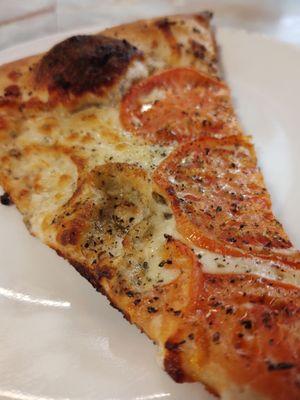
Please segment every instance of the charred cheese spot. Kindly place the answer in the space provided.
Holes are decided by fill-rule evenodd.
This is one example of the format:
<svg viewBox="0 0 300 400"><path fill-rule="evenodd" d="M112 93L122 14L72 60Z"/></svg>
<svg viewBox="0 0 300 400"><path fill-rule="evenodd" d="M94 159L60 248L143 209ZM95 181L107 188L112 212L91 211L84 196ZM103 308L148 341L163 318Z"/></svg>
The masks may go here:
<svg viewBox="0 0 300 400"><path fill-rule="evenodd" d="M142 56L135 46L133 46L125 40L118 40L101 35L93 36L86 36L85 35L72 37L54 46L42 59L37 67L35 78L37 83L42 86L46 85L50 91L58 91L64 93L71 93L75 95L80 95L87 92L100 93L103 87L110 87L126 70L132 59Z"/></svg>
<svg viewBox="0 0 300 400"><path fill-rule="evenodd" d="M4 91L4 96L7 97L19 97L21 95L20 88L18 85L11 85L7 87L6 87Z"/></svg>
<svg viewBox="0 0 300 400"><path fill-rule="evenodd" d="M195 57L200 59L204 59L207 51L206 47L202 44L192 39L190 39L191 49L192 53Z"/></svg>

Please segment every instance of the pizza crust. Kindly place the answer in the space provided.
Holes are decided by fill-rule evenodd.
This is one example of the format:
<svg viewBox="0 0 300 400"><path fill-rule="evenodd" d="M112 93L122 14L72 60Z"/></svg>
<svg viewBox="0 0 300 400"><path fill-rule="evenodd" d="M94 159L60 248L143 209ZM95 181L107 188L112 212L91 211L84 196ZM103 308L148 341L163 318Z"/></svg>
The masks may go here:
<svg viewBox="0 0 300 400"><path fill-rule="evenodd" d="M192 66L199 70L212 76L219 76L217 47L210 23L213 14L206 12L189 15L181 15L140 21L114 28L106 29L103 34L119 38L124 38L144 52L146 61L153 73L157 70L165 69L176 66Z"/></svg>

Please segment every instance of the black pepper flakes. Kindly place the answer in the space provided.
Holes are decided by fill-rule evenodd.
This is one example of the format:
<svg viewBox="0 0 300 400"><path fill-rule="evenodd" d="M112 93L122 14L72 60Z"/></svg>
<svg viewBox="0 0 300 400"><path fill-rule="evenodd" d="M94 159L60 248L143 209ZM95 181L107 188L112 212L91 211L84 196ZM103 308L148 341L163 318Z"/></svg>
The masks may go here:
<svg viewBox="0 0 300 400"><path fill-rule="evenodd" d="M142 264L142 268L146 270L147 269L149 268L148 262L146 261L145 260Z"/></svg>
<svg viewBox="0 0 300 400"><path fill-rule="evenodd" d="M158 311L155 307L149 306L147 308L148 313L156 313Z"/></svg>
<svg viewBox="0 0 300 400"><path fill-rule="evenodd" d="M262 321L263 323L266 328L271 329L272 327L272 319L270 313L266 312L264 312L262 316Z"/></svg>
<svg viewBox="0 0 300 400"><path fill-rule="evenodd" d="M233 243L237 242L237 239L233 237L231 237L227 239L227 241Z"/></svg>
<svg viewBox="0 0 300 400"><path fill-rule="evenodd" d="M274 363L270 361L267 361L268 369L268 371L272 372L274 371L285 370L290 369L295 367L295 364L294 364L290 362L284 362Z"/></svg>
<svg viewBox="0 0 300 400"><path fill-rule="evenodd" d="M226 308L226 314L233 314L233 307L230 306Z"/></svg>
<svg viewBox="0 0 300 400"><path fill-rule="evenodd" d="M166 220L170 220L173 216L173 214L171 213L165 212L163 215Z"/></svg>
<svg viewBox="0 0 300 400"><path fill-rule="evenodd" d="M159 263L159 267L162 267L166 264L172 264L172 260L170 259L166 259L168 260L163 260Z"/></svg>
<svg viewBox="0 0 300 400"><path fill-rule="evenodd" d="M220 334L219 332L215 332L212 336L212 341L217 344L219 343L220 339Z"/></svg>
<svg viewBox="0 0 300 400"><path fill-rule="evenodd" d="M248 330L251 329L252 329L252 321L250 320L244 320L240 322L243 327Z"/></svg>

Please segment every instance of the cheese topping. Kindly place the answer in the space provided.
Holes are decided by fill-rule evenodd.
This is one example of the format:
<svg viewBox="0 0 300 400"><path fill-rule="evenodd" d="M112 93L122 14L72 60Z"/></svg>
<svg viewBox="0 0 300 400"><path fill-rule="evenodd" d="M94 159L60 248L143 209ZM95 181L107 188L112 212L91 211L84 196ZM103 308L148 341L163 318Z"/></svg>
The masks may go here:
<svg viewBox="0 0 300 400"><path fill-rule="evenodd" d="M148 266L146 275L147 279L146 285L143 287L146 289L150 289L154 282L156 283L164 285L169 283L176 279L181 271L170 268L166 269L164 266L165 261L160 254L163 246L166 241L166 236L169 235L173 237L176 236L176 226L174 216L170 216L166 220L165 216L169 211L167 206L157 204L154 210L154 213L151 219L153 229L151 237L144 249L144 259L147 260Z"/></svg>
<svg viewBox="0 0 300 400"><path fill-rule="evenodd" d="M300 270L294 269L278 261L272 261L260 259L256 257L251 258L241 257L226 256L207 251L208 250L197 249L197 253L200 257L200 261L203 267L203 272L214 274L225 274L229 273L240 274L252 274L262 278L268 279L300 287Z"/></svg>
<svg viewBox="0 0 300 400"><path fill-rule="evenodd" d="M260 279L267 279L280 282L284 284L289 284L300 288L300 270L293 268L278 261L271 261L256 257L237 257L219 254L193 246L193 250L198 257L204 273L215 274L249 274L257 276ZM158 267L160 260L158 251L164 240L164 235L166 234L187 244L190 245L178 232L176 226L174 217L168 220L165 220L159 216L156 216L154 225L155 229L153 233L154 239L150 242L145 250L145 259L150 260L149 264L149 268L147 276L154 278L158 276L163 276L169 283L172 276L161 275L170 272Z"/></svg>
<svg viewBox="0 0 300 400"><path fill-rule="evenodd" d="M120 125L118 111L110 107L97 107L93 106L71 116L62 123L58 132L50 137L53 143L58 140L62 144L68 146L73 142L75 148L79 154L85 156L89 169L109 162L117 162L134 164L143 168L151 173L172 150L172 146L149 145L124 131ZM251 274L264 278L296 286L300 286L300 272L279 262L268 261L253 257L249 258L241 257L224 256L201 249L194 248L195 253L201 256L200 261L203 267L203 271L207 273L218 274L232 273L237 274ZM149 290L154 282L161 284L169 283L178 277L178 271L158 267L161 261L160 250L165 242L165 234L169 235L180 240L186 242L177 231L174 216L169 219L164 218L163 208L169 213L168 207L161 205L157 205L157 209L153 211L151 226L153 230L152 238L143 247L143 257L148 263L147 271L145 271L143 282L138 289ZM34 127L34 121L28 121L24 133L20 136L19 143L23 145L22 141L29 141L43 144L50 140ZM50 212L45 202L44 206L31 222L33 226L41 224L44 211ZM135 283L136 271L133 267L130 271L131 277L130 282ZM61 173L66 167L65 162L57 164ZM86 139L81 145L79 140L85 133ZM44 126L40 118L38 122L39 126ZM288 255L295 250L287 250ZM76 127L76 131L72 131L72 127ZM36 226L35 231L41 231ZM85 127L88 120L88 129ZM55 121L51 123L55 126Z"/></svg>
<svg viewBox="0 0 300 400"><path fill-rule="evenodd" d="M84 171L88 172L100 165L117 162L133 164L144 169L150 176L157 167L173 150L173 145L150 144L126 131L121 125L118 106L106 104L87 104L82 108L70 113L58 108L50 114L44 112L23 121L21 130L13 145L15 149L22 151L29 144L51 149L58 145L70 150L72 154L83 160ZM55 156L46 152L36 152L26 158L24 174L30 175L29 171L40 171L40 176L36 178L37 188L31 195L32 208L35 212L27 216L33 232L43 237L43 223L45 218L55 214L56 210L70 198L76 187L76 183L79 174L69 155L57 153ZM175 218L166 204L156 204L149 221L151 236L141 244L139 259L143 259L148 262L139 285L139 290L150 290L154 283L163 285L171 282L177 278L180 271L161 266L162 257L161 252L166 240L165 235L169 235L191 246L177 231ZM279 262L265 260L254 257L238 257L224 256L194 247L194 251L199 257L204 272L215 274L253 274L260 278L265 278L296 286L300 286L300 272ZM148 75L148 70L142 62L134 61L127 71L122 90L126 90L131 83ZM156 88L151 93L143 98L142 111L146 111L158 100L164 99L166 91ZM136 285L136 274L140 272L140 264L135 261L126 273L132 284ZM117 259L123 258L121 239L116 238L118 244L112 252ZM293 249L287 249L286 254L294 253ZM189 158L188 154L182 161L183 165ZM175 178L171 175L170 180Z"/></svg>
<svg viewBox="0 0 300 400"><path fill-rule="evenodd" d="M151 214L144 227L140 230L136 229L136 234L139 242L135 244L134 250L129 255L125 253L121 255L119 260L123 268L123 273L134 288L138 291L147 291L152 289L154 285L167 285L179 277L180 270L172 268L173 259L166 260L164 256L167 235L174 237L176 234L176 227L174 218L167 205L168 204L160 204L153 202L151 206ZM167 264L168 268L164 265Z"/></svg>

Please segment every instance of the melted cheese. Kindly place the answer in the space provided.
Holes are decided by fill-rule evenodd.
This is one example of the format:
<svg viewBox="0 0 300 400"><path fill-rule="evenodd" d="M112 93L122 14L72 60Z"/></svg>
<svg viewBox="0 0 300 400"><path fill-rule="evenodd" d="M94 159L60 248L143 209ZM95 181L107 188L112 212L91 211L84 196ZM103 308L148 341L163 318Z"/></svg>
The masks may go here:
<svg viewBox="0 0 300 400"><path fill-rule="evenodd" d="M151 217L154 228L152 238L148 244L144 251L145 258L148 262L149 267L147 271L147 276L150 280L149 284L150 283L156 282L164 285L169 283L176 279L179 275L181 271L170 268L166 269L166 268L160 266L160 264L163 260L160 254L160 250L166 241L165 235L176 236L176 228L175 221L174 217L167 220L164 217L163 213L169 211L168 207L163 205L157 205L152 218ZM146 285L146 288L149 288L149 285Z"/></svg>
<svg viewBox="0 0 300 400"><path fill-rule="evenodd" d="M176 227L174 217L166 220L163 214L170 211L167 205L159 204L154 203L151 216L149 222L149 227L151 227L151 234L146 241L141 242L141 247L137 251L139 252L138 256L131 260L131 268L126 269L125 273L128 279L137 291L147 291L152 289L154 285L165 285L170 283L179 277L180 272L178 269L174 269L169 265L167 269L164 265L164 258L162 254L166 243L165 235L176 236ZM140 262L136 262L139 257L142 260L146 261L146 267Z"/></svg>
<svg viewBox="0 0 300 400"><path fill-rule="evenodd" d="M102 107L91 106L66 118L57 117L57 125L54 117L52 121L51 136L45 134L39 127L47 125L48 115L29 120L25 122L23 131L17 142L20 148L25 147L28 142L46 146L57 144L68 147L73 147L75 153L86 160L87 170L109 162L131 163L139 166L151 173L172 150L171 146L167 147L148 144L126 132L120 124L118 109L106 106ZM195 253L200 254L204 272L216 274L223 274L227 273L242 274L246 273L296 286L300 286L300 272L278 262L273 262L252 258L222 256L202 249L194 248ZM149 267L144 275L143 284L138 289L150 290L154 283L163 285L171 282L177 278L179 272L174 270L160 267L161 257L159 252L165 242L165 234L170 235L184 242L190 246L177 232L174 217L167 221L163 216L163 206L157 206L152 215L153 234L152 239L148 241L143 251L143 256ZM41 179L52 187L56 181L52 176L59 172L57 178L62 174L68 174L72 176L70 184L66 189L65 195L60 200L55 198L54 204L50 195L43 191L33 195L33 206L36 214L30 218L32 231L42 237L42 225L45 215L49 215L61 205L63 201L70 197L75 187L74 177L78 178L72 162L66 162L66 155L60 160L55 160L54 171L45 169ZM136 270L131 270L131 280L133 284ZM121 241L118 247L117 256L121 256ZM295 250L287 250L288 255ZM32 168L32 161L27 165Z"/></svg>
<svg viewBox="0 0 300 400"><path fill-rule="evenodd" d="M300 270L293 268L278 261L272 261L261 259L257 257L241 257L225 256L193 246L193 250L198 257L203 269L203 272L211 274L250 274L258 277L280 282L286 284L292 285L296 287L300 287ZM183 242L190 246L190 244L178 233L175 222L174 217L168 220L162 218L161 213L154 217L155 231L154 229L153 239L145 250L145 259L149 260L149 265L148 276L155 281L158 276L164 279L165 283L171 282L173 274L169 274L169 270L158 267L161 260L159 254L159 250L164 241L164 234L170 235L174 238ZM172 279L176 279L178 275L174 274Z"/></svg>
<svg viewBox="0 0 300 400"><path fill-rule="evenodd" d="M203 272L214 274L225 274L229 273L240 274L252 274L262 278L264 278L300 287L300 270L294 269L280 262L260 259L256 257L247 258L245 257L241 257L225 256L204 250L197 249L197 254L201 256L200 261L203 267Z"/></svg>
<svg viewBox="0 0 300 400"><path fill-rule="evenodd" d="M132 64L128 69L127 73L124 79L124 83L126 84L126 89L130 87L132 83L143 78L145 78L148 76L149 72L145 64L142 62L138 60L134 60Z"/></svg>

